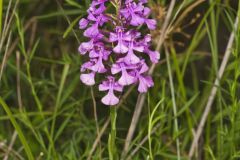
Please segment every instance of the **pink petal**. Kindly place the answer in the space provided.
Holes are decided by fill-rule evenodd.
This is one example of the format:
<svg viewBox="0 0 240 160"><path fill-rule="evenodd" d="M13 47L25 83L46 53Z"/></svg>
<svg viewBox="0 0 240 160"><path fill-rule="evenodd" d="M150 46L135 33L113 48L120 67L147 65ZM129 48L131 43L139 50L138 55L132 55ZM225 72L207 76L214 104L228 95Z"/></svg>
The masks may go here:
<svg viewBox="0 0 240 160"><path fill-rule="evenodd" d="M113 89L117 91L122 92L123 90L123 86L122 86L117 82L115 82L114 85Z"/></svg>
<svg viewBox="0 0 240 160"><path fill-rule="evenodd" d="M138 26L143 24L144 23L144 19L137 15L133 13L132 16L132 18L130 24L134 26Z"/></svg>
<svg viewBox="0 0 240 160"><path fill-rule="evenodd" d="M131 37L130 32L128 32L124 34L122 38L122 40L127 41L131 41L132 39L132 35ZM134 38L135 38L135 37L134 36Z"/></svg>
<svg viewBox="0 0 240 160"><path fill-rule="evenodd" d="M83 63L81 67L81 72L87 71L85 70L88 69L92 66L93 66L93 62L92 61L88 61L84 63Z"/></svg>
<svg viewBox="0 0 240 160"><path fill-rule="evenodd" d="M91 70L99 73L103 73L106 72L105 66L104 66L101 58L99 58L96 64L91 67Z"/></svg>
<svg viewBox="0 0 240 160"><path fill-rule="evenodd" d="M144 40L146 43L151 42L151 38L152 39L150 34L147 34L144 38Z"/></svg>
<svg viewBox="0 0 240 160"><path fill-rule="evenodd" d="M118 64L113 64L111 68L111 72L112 74L116 74L120 72L121 70L121 69Z"/></svg>
<svg viewBox="0 0 240 160"><path fill-rule="evenodd" d="M92 21L96 21L97 20L95 16L93 14L89 14L87 18Z"/></svg>
<svg viewBox="0 0 240 160"><path fill-rule="evenodd" d="M141 63L141 67L139 73L140 74L147 72L149 68L144 61L142 62Z"/></svg>
<svg viewBox="0 0 240 160"><path fill-rule="evenodd" d="M95 50L91 50L89 53L89 57L91 58L95 58L99 57L99 52L98 54Z"/></svg>
<svg viewBox="0 0 240 160"><path fill-rule="evenodd" d="M114 33L110 33L109 41L112 42L114 42L118 40L118 38L116 34Z"/></svg>
<svg viewBox="0 0 240 160"><path fill-rule="evenodd" d="M149 29L152 30L156 29L156 24L157 24L156 20L152 19L146 19L145 21Z"/></svg>
<svg viewBox="0 0 240 160"><path fill-rule="evenodd" d="M128 18L130 16L130 12L129 14L128 9L121 9L120 11L125 18Z"/></svg>
<svg viewBox="0 0 240 160"><path fill-rule="evenodd" d="M133 10L136 12L141 12L144 8L144 6L143 5L139 5Z"/></svg>
<svg viewBox="0 0 240 160"><path fill-rule="evenodd" d="M89 86L91 86L95 84L94 76L95 78L95 73L91 72L93 73L85 74L81 74L80 76L80 80L85 84Z"/></svg>
<svg viewBox="0 0 240 160"><path fill-rule="evenodd" d="M113 51L116 53L126 53L128 51L128 47L123 44L122 42L118 42L117 46L115 47L114 47Z"/></svg>
<svg viewBox="0 0 240 160"><path fill-rule="evenodd" d="M109 90L109 86L108 85L103 83L104 84L100 84L99 87L99 91L105 91Z"/></svg>
<svg viewBox="0 0 240 160"><path fill-rule="evenodd" d="M85 29L87 26L89 22L87 19L83 18L79 21L79 28L81 29Z"/></svg>
<svg viewBox="0 0 240 160"><path fill-rule="evenodd" d="M153 51L151 55L150 53L150 58L153 63L158 63L158 62L160 58L160 53L156 51L154 51L154 53Z"/></svg>
<svg viewBox="0 0 240 160"><path fill-rule="evenodd" d="M99 25L95 24L93 25L84 31L84 36L89 37L94 37L98 35L99 33L98 26Z"/></svg>
<svg viewBox="0 0 240 160"><path fill-rule="evenodd" d="M133 46L133 49L139 52L143 52L144 51L144 47L142 46Z"/></svg>
<svg viewBox="0 0 240 160"><path fill-rule="evenodd" d="M148 16L150 14L151 10L150 8L146 7L144 9L144 16Z"/></svg>
<svg viewBox="0 0 240 160"><path fill-rule="evenodd" d="M94 10L95 14L100 14L107 8L103 5L105 4L101 4L99 8L98 7L95 11Z"/></svg>
<svg viewBox="0 0 240 160"><path fill-rule="evenodd" d="M151 78L152 77L147 76L147 77L140 76L139 79L139 83L138 90L140 93L144 93L147 92L148 88L152 87L154 84Z"/></svg>
<svg viewBox="0 0 240 160"><path fill-rule="evenodd" d="M158 51L154 51L148 50L147 53L149 55L150 59L153 63L158 63L158 62L160 58L160 53Z"/></svg>
<svg viewBox="0 0 240 160"><path fill-rule="evenodd" d="M93 48L93 42L91 41L87 42L85 42L81 43L81 44L78 49L79 53L83 55L87 53L85 52L87 52Z"/></svg>
<svg viewBox="0 0 240 160"><path fill-rule="evenodd" d="M109 90L108 94L103 97L101 101L103 102L101 103L104 103L106 105L110 105L111 106L115 105L119 103L119 99L115 96L112 90Z"/></svg>
<svg viewBox="0 0 240 160"><path fill-rule="evenodd" d="M140 62L140 60L133 52L133 50L129 50L128 54L124 57L124 61L128 63L129 64L135 64L139 62Z"/></svg>
<svg viewBox="0 0 240 160"><path fill-rule="evenodd" d="M120 85L125 86L125 85L129 85L135 82L135 77L132 76L127 73L127 71L122 71L122 75L118 81Z"/></svg>

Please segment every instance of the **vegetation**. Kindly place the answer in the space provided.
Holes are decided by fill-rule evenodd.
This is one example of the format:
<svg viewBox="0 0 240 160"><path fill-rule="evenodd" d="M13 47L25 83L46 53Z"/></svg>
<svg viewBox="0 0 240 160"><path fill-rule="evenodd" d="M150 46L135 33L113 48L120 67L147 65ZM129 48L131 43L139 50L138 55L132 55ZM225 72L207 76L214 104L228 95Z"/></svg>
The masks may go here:
<svg viewBox="0 0 240 160"><path fill-rule="evenodd" d="M70 160L89 159L100 160L108 159L115 160L120 159L183 160L187 159L212 160L235 160L240 159L240 26L238 22L240 17L240 2L235 0L149 0L148 5L153 11L152 16L158 20L158 29L152 32L154 39L154 45L161 53L161 60L153 69L151 73L154 79L154 87L146 94L139 94L135 85L122 94L120 104L116 107L107 107L101 103L102 93L98 91L97 87L87 87L79 81L79 69L84 60L77 50L80 43L85 41L78 26L78 22L85 14L91 0L0 0L0 159L41 160Z"/></svg>

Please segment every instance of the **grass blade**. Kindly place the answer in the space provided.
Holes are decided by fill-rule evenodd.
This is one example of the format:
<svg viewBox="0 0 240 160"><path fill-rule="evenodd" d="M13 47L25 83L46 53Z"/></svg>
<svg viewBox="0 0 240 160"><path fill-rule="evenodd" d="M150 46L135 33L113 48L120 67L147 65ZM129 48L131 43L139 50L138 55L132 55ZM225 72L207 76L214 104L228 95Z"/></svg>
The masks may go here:
<svg viewBox="0 0 240 160"><path fill-rule="evenodd" d="M18 134L19 138L23 145L25 151L29 160L34 160L34 157L26 139L20 127L14 117L9 107L4 101L1 96L0 99L0 103L7 114L12 124L16 130Z"/></svg>

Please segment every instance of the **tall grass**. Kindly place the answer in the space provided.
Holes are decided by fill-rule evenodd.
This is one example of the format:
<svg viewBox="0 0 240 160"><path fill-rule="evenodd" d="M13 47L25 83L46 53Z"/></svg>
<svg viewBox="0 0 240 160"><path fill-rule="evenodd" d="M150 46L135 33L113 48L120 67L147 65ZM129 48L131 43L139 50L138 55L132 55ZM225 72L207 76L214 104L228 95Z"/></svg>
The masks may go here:
<svg viewBox="0 0 240 160"><path fill-rule="evenodd" d="M0 0L0 34L1 36L2 28L2 19L3 15L2 17L3 9L3 0Z"/></svg>
<svg viewBox="0 0 240 160"><path fill-rule="evenodd" d="M204 0L186 0L178 1L174 4L161 46L161 60L155 67L153 74L155 84L145 96L142 112L136 122L136 128L130 128L133 135L126 150L126 136L135 111L139 108L136 86L130 87L123 95L119 106L115 108L107 107L100 102L102 95L97 88L90 88L83 85L79 79L79 67L85 60L78 54L77 49L80 43L86 41L82 36L82 32L77 25L80 18L85 16L90 0L78 1L70 0L62 1L58 0L54 1L43 0L5 1L0 0L0 45L0 63L2 76L0 80L0 159L41 160L113 159L134 160L144 159L159 160L190 159L219 160L240 159L240 26L234 27L236 16L240 17L240 2L236 1ZM162 0L149 0L148 4L153 10L152 16L158 19L158 30L151 33L154 38L153 48L159 45L159 37L169 9L170 1ZM230 49L230 56L227 61L223 76L219 77L219 69L224 58L231 33L235 33ZM204 124L192 156L189 155L200 121L205 118ZM210 109L204 117L205 108L214 87L217 91ZM219 85L214 85L216 78L219 78ZM10 9L8 14L8 5Z"/></svg>

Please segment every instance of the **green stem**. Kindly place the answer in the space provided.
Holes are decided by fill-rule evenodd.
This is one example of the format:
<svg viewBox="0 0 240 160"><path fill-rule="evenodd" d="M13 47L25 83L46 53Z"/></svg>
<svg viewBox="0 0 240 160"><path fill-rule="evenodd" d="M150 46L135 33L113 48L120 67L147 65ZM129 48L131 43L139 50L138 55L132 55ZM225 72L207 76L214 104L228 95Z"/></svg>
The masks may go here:
<svg viewBox="0 0 240 160"><path fill-rule="evenodd" d="M116 150L117 152L116 146L116 142L115 144L116 138L116 122L117 114L116 110L117 108L113 106L110 108L110 112L111 126L111 133L109 135L108 144L109 156L110 160L115 160L116 158Z"/></svg>
<svg viewBox="0 0 240 160"><path fill-rule="evenodd" d="M117 153L116 142L115 144L116 140L116 126L117 110L117 106L111 106L110 109L111 128L111 133L109 134L108 143L109 159L112 160L116 160L117 158ZM113 4L116 10L116 15L118 19L119 16L119 11L121 4L121 0L114 0L114 3ZM117 23L119 23L118 21Z"/></svg>
<svg viewBox="0 0 240 160"><path fill-rule="evenodd" d="M176 139L177 155L177 159L180 160L181 160L180 149L180 144L178 136L179 132L178 122L177 117L177 108L176 104L175 93L174 95L175 91L173 81L172 75L171 70L172 72L170 61L169 52L167 48L166 49L166 55L167 65L169 78L170 86L171 93L173 106L173 113L175 118L174 119L174 138L176 135Z"/></svg>
<svg viewBox="0 0 240 160"><path fill-rule="evenodd" d="M2 32L2 20L3 6L3 0L0 0L0 36Z"/></svg>

